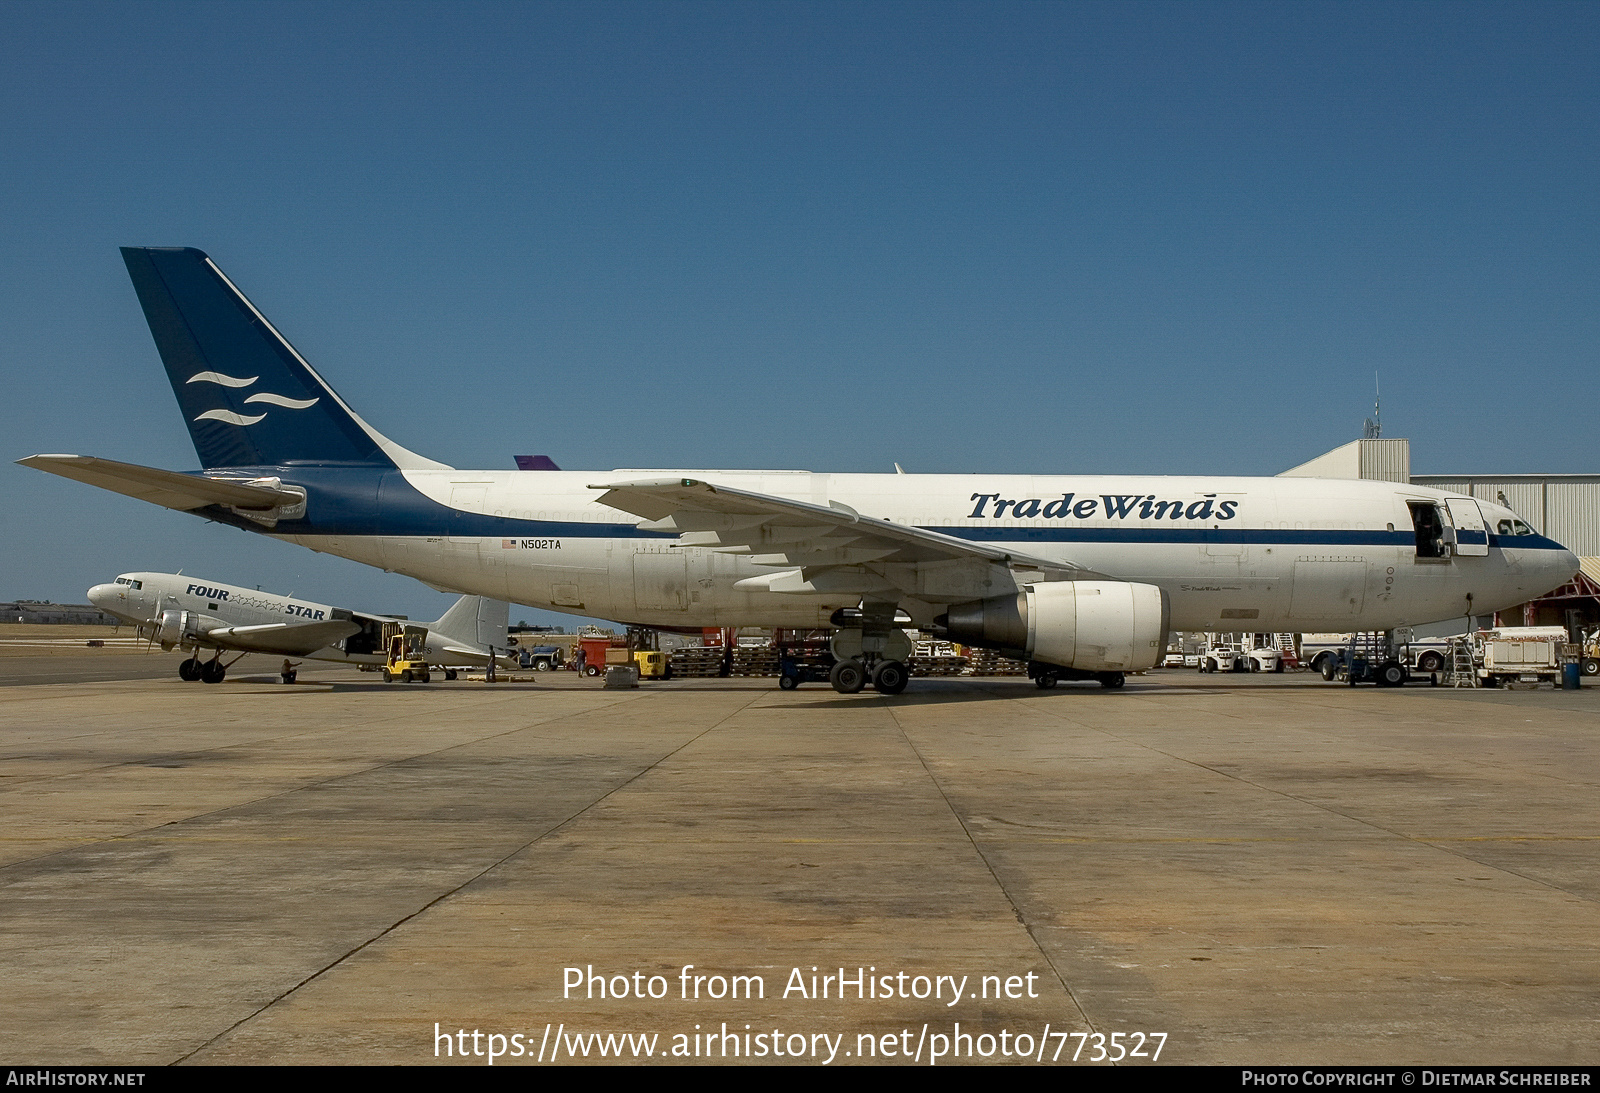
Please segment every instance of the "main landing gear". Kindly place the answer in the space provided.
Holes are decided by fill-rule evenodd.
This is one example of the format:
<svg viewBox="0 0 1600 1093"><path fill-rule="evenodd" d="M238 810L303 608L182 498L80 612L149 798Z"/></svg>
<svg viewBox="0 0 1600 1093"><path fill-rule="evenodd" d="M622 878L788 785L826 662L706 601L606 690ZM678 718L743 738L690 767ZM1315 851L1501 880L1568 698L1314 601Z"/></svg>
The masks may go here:
<svg viewBox="0 0 1600 1093"><path fill-rule="evenodd" d="M882 695L895 695L904 691L911 675L907 663L913 652L912 642L896 624L896 604L863 604L861 610L835 613L835 624L845 624L834 634L830 648L836 661L829 673L829 682L839 694L857 694L869 684Z"/></svg>
<svg viewBox="0 0 1600 1093"><path fill-rule="evenodd" d="M907 664L897 660L878 660L869 671L862 660L852 658L838 661L829 672L829 680L836 691L842 694L856 694L863 690L870 679L872 687L881 694L894 695L904 691L909 681L910 673Z"/></svg>
<svg viewBox="0 0 1600 1093"><path fill-rule="evenodd" d="M203 661L193 655L179 664L178 671L180 679L188 682L199 681L210 684L220 684L225 678L228 667L237 662L244 654L225 665L221 662L221 653L219 649L211 660Z"/></svg>

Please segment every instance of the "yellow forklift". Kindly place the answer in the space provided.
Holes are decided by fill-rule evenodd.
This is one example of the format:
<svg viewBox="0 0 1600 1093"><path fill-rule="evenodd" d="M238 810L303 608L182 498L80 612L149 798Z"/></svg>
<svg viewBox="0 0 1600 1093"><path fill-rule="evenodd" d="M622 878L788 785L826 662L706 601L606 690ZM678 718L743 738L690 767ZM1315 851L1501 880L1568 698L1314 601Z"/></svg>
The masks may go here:
<svg viewBox="0 0 1600 1093"><path fill-rule="evenodd" d="M427 627L418 624L402 622L386 622L383 627L384 647L386 651L386 662L381 674L386 683L398 679L404 683L419 682L428 683L430 678L426 656L427 648Z"/></svg>
<svg viewBox="0 0 1600 1093"><path fill-rule="evenodd" d="M672 673L669 656L661 651L634 651L633 661L641 680L655 679L660 680L671 679Z"/></svg>
<svg viewBox="0 0 1600 1093"><path fill-rule="evenodd" d="M619 663L635 667L640 680L665 680L673 678L670 656L660 650L659 631L646 627L630 627L627 631L627 650L609 650L606 664Z"/></svg>

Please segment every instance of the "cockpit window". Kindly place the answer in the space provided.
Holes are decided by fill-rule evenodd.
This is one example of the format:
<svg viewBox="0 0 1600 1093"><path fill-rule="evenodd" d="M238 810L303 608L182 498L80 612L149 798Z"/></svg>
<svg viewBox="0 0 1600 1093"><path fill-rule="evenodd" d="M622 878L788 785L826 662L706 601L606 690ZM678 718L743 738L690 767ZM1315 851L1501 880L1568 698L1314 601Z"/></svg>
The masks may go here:
<svg viewBox="0 0 1600 1093"><path fill-rule="evenodd" d="M1536 534L1533 529L1522 520L1515 518L1511 519L1502 519L1498 521L1497 528L1498 534L1504 536L1531 536Z"/></svg>

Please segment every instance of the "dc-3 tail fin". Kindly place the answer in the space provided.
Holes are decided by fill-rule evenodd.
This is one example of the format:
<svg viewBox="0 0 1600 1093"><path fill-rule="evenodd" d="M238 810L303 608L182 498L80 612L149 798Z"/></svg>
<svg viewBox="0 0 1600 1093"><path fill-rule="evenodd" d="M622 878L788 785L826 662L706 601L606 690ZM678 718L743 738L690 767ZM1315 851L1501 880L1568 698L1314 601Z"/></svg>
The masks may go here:
<svg viewBox="0 0 1600 1093"><path fill-rule="evenodd" d="M503 651L508 647L509 604L505 601L475 596L463 596L436 622L429 627L430 632L450 641L481 651L490 646Z"/></svg>
<svg viewBox="0 0 1600 1093"><path fill-rule="evenodd" d="M206 255L194 248L121 248L123 256L202 464L206 469L279 465L291 462L359 464L416 469L445 467L389 440L358 417Z"/></svg>

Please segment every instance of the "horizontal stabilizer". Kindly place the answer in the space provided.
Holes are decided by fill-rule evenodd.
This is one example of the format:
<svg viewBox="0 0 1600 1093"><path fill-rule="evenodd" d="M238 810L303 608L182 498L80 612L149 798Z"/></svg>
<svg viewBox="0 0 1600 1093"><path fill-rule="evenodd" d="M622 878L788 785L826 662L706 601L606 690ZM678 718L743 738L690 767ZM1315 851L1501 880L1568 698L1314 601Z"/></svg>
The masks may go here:
<svg viewBox="0 0 1600 1093"><path fill-rule="evenodd" d="M488 659L488 654L485 648L473 648L451 644L437 648L436 652L474 663L486 663ZM515 658L504 655L496 655L497 664L515 665Z"/></svg>
<svg viewBox="0 0 1600 1093"><path fill-rule="evenodd" d="M172 509L191 511L215 504L264 512L283 507L293 507L304 503L304 494L300 490L283 487L276 479L223 478L169 471L94 457L65 454L41 454L18 460L19 464L62 476Z"/></svg>

